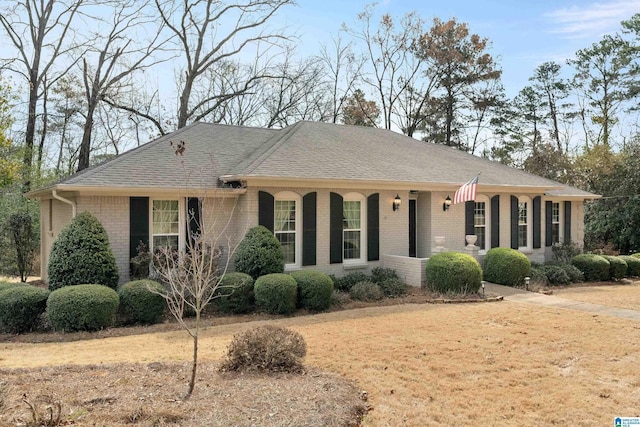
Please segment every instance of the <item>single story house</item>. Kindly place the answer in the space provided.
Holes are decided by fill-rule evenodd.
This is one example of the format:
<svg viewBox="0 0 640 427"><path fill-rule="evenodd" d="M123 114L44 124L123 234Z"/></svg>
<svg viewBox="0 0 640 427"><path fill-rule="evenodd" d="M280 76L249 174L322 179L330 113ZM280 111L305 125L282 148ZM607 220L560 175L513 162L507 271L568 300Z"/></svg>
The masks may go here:
<svg viewBox="0 0 640 427"><path fill-rule="evenodd" d="M584 235L584 201L598 196L442 145L422 142L390 131L372 128L302 121L280 130L202 123L195 123L44 188L27 193L41 202L41 275L46 281L49 252L59 232L78 212L89 211L101 221L109 235L122 283L129 280L130 261L141 241L153 248L163 244L184 248L189 228L223 236L233 247L250 227L262 224L272 231L282 244L286 260L286 270L315 269L340 276L354 270L370 271L374 266L394 267L410 284L419 285L424 260L442 249L465 251L466 235L477 235L478 255L493 247L510 247L520 250L536 263L551 259L551 244L561 241L583 242ZM480 172L476 201L449 205L457 188Z"/></svg>

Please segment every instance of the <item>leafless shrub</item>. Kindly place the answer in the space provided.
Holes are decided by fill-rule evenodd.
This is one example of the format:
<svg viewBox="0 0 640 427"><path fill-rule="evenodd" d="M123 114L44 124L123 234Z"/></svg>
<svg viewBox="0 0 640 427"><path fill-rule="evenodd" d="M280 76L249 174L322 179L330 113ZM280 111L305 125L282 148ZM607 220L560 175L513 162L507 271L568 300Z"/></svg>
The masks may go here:
<svg viewBox="0 0 640 427"><path fill-rule="evenodd" d="M227 357L220 370L227 371L241 371L245 370L266 371L299 372L303 371L302 360L306 354L306 344L303 337L297 332L279 326L265 325L235 335L228 348Z"/></svg>
<svg viewBox="0 0 640 427"><path fill-rule="evenodd" d="M26 427L56 427L61 425L61 420L62 406L60 401L49 398L45 398L45 405L42 409L34 402L29 401L27 395L23 394L22 401L30 408L31 421L26 422Z"/></svg>

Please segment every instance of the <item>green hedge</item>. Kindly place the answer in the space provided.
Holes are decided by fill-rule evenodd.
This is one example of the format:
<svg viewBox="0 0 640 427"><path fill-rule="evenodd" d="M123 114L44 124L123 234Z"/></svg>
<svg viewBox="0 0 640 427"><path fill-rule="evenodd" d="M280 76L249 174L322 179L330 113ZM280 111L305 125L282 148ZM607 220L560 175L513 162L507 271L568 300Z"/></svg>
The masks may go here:
<svg viewBox="0 0 640 427"><path fill-rule="evenodd" d="M0 291L2 291L6 289L12 288L20 286L26 286L25 284L16 282L0 282Z"/></svg>
<svg viewBox="0 0 640 427"><path fill-rule="evenodd" d="M640 259L640 253L633 253L635 254L631 254L630 256Z"/></svg>
<svg viewBox="0 0 640 427"><path fill-rule="evenodd" d="M454 252L446 252L432 255L426 263L426 287L432 291L440 293L474 293L478 291L481 285L482 279L482 270L478 262L474 258L467 254Z"/></svg>
<svg viewBox="0 0 640 427"><path fill-rule="evenodd" d="M565 270L565 271L568 275L570 279L571 283L580 283L585 281L584 275L580 269L571 264L559 264L558 266L561 268Z"/></svg>
<svg viewBox="0 0 640 427"><path fill-rule="evenodd" d="M284 270L284 259L279 241L265 226L259 226L250 229L238 246L234 259L236 271L245 273L250 275L254 280L261 276L274 273L282 273Z"/></svg>
<svg viewBox="0 0 640 427"><path fill-rule="evenodd" d="M609 262L604 257L593 254L581 254L574 257L571 263L581 271L583 272L586 281L606 281L610 279L610 267Z"/></svg>
<svg viewBox="0 0 640 427"><path fill-rule="evenodd" d="M32 331L37 325L41 316L45 311L49 292L50 291L32 286L13 286L0 291L0 331L8 333L22 333Z"/></svg>
<svg viewBox="0 0 640 427"><path fill-rule="evenodd" d="M290 273L297 283L298 291L298 301L300 306L311 311L323 311L328 309L331 304L331 298L333 291L333 280L326 274L318 271L308 270L303 270Z"/></svg>
<svg viewBox="0 0 640 427"><path fill-rule="evenodd" d="M254 287L254 293L257 306L272 314L290 314L294 312L296 308L297 294L297 285L295 280L292 276L282 273L274 273L259 277L256 281Z"/></svg>
<svg viewBox="0 0 640 427"><path fill-rule="evenodd" d="M524 285L524 278L531 275L531 264L527 257L519 251L509 248L494 248L487 251L484 260L484 280L493 283L510 286L520 286Z"/></svg>
<svg viewBox="0 0 640 427"><path fill-rule="evenodd" d="M547 278L549 285L568 285L572 283L571 278L565 269L559 265L545 265L543 266L537 267ZM532 267L532 272L534 269Z"/></svg>
<svg viewBox="0 0 640 427"><path fill-rule="evenodd" d="M626 277L628 266L624 259L620 257L616 256L612 256L602 255L609 263L609 273L610 279L619 280Z"/></svg>
<svg viewBox="0 0 640 427"><path fill-rule="evenodd" d="M47 301L47 307L46 311L49 322L55 330L72 331L92 331L106 328L113 325L118 311L119 299L117 292L109 287L96 284L84 284L80 285L64 287L51 292Z"/></svg>
<svg viewBox="0 0 640 427"><path fill-rule="evenodd" d="M342 277L337 278L333 277L334 288L339 291L346 292L350 292L350 289L356 284L363 281L370 281L371 277L361 272L355 271L357 272L352 272Z"/></svg>
<svg viewBox="0 0 640 427"><path fill-rule="evenodd" d="M238 272L231 272L225 274L221 280L220 284L216 291L216 297L214 304L218 311L222 313L231 313L236 314L249 313L255 308L254 287L254 280L249 274Z"/></svg>
<svg viewBox="0 0 640 427"><path fill-rule="evenodd" d="M49 290L53 291L62 287L90 283L97 283L117 290L119 278L115 259L109 244L108 236L105 229L95 217L88 212L82 212L75 217L60 233L53 243L47 268L48 270Z"/></svg>
<svg viewBox="0 0 640 427"><path fill-rule="evenodd" d="M152 280L137 280L126 283L118 289L119 303L119 310L120 320L126 324L153 324L158 323L161 319L167 306L164 296L157 293L164 290L161 284Z"/></svg>
<svg viewBox="0 0 640 427"><path fill-rule="evenodd" d="M620 256L626 262L628 267L627 272L627 277L640 277L640 257L628 256Z"/></svg>

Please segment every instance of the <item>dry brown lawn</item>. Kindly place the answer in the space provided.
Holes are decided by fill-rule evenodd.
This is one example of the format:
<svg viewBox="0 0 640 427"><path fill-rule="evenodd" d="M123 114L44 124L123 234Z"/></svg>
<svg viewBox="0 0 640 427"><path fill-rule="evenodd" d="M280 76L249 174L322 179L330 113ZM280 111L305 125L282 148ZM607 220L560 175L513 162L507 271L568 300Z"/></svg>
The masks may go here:
<svg viewBox="0 0 640 427"><path fill-rule="evenodd" d="M352 396L365 390L372 410L364 417L365 426L496 425L568 425L585 426L610 425L614 416L640 416L640 382L638 360L640 345L640 323L632 321L567 310L506 302L446 305L412 304L365 308L299 317L213 326L204 331L200 355L205 363L192 401L185 404L177 399L184 388L191 343L182 331L104 338L94 340L37 344L18 342L0 342L0 378L10 383L9 408L1 422L27 418L26 406L19 399L25 391L33 400L57 390L64 414L78 425L122 425L129 421L144 425L218 425L221 410L238 417L234 425L326 425L328 419L311 421L282 417L284 413L326 413L332 406L331 396ZM309 346L306 364L311 370L304 385L294 383L294 379L255 378L254 393L234 394L230 391L243 388L245 377L221 377L213 370L235 332L266 322L287 326L301 333ZM258 401L261 393L271 394L271 402L283 402L270 411ZM630 300L636 286L622 286L620 300ZM608 287L606 301L618 301L617 286ZM358 386L354 390L338 379L345 378ZM193 420L187 415L194 407L199 418ZM589 294L589 288L581 288L582 293ZM40 371L32 368L50 366Z"/></svg>
<svg viewBox="0 0 640 427"><path fill-rule="evenodd" d="M634 283L616 284L610 284L601 286L572 287L557 289L553 289L553 294L559 297L584 302L603 305L620 308L636 310L640 310L640 280Z"/></svg>

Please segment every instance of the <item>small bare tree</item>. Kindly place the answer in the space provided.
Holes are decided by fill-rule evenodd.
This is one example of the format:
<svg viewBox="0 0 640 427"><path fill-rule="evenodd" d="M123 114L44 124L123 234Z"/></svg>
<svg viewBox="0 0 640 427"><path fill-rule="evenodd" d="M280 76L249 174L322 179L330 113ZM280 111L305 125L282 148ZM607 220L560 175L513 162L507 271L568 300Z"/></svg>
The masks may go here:
<svg viewBox="0 0 640 427"><path fill-rule="evenodd" d="M203 310L216 298L223 295L221 282L227 270L238 243L231 232L232 222L237 204L237 198L199 198L198 208L189 211L186 250L182 251L170 246L153 249L153 274L164 284L162 292L150 287L150 291L160 294L166 301L171 314L193 339L192 369L187 392L184 399L188 399L194 391L198 362L198 344ZM207 212L215 212L215 218L210 221L202 216L204 212L202 202L209 203ZM192 227L196 222L200 223L200 231L195 231ZM186 320L187 316L194 316L193 320ZM222 206L213 206L218 200ZM226 216L220 213L226 211Z"/></svg>

